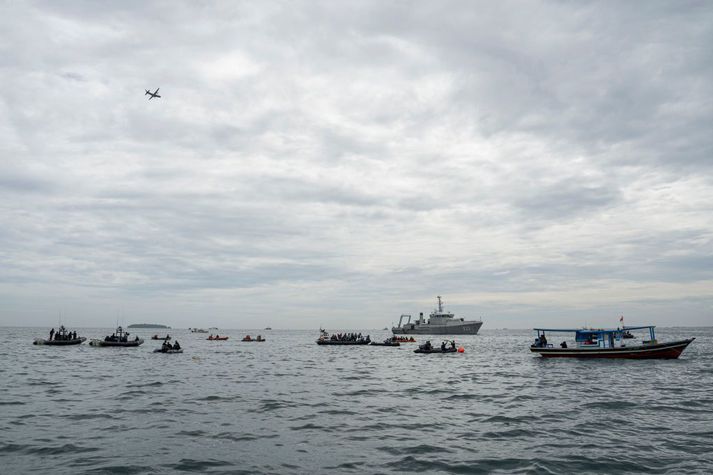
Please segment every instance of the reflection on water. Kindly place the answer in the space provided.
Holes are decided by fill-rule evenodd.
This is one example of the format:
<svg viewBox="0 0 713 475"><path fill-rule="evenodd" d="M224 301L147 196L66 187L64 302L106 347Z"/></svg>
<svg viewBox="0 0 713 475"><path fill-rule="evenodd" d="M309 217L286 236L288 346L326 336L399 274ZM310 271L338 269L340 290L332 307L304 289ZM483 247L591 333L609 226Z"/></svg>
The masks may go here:
<svg viewBox="0 0 713 475"><path fill-rule="evenodd" d="M0 456L4 473L28 472L169 473L177 471L207 471L212 473L399 472L419 471L586 472L709 472L713 470L713 383L712 329L659 329L660 340L698 337L678 361L548 360L531 355L527 348L533 336L529 331L482 330L480 335L457 338L467 348L464 354L416 355L414 343L399 347L321 347L314 344L318 332L270 330L267 343L245 343L238 341L247 331L219 331L231 338L225 342L205 341L206 335L171 329L186 353L172 355L151 353L162 343L149 340L153 329L134 332L148 341L140 348L44 347L31 345L33 338L47 333L44 329L6 328L0 334ZM112 329L78 330L85 337L102 337ZM388 332L367 331L377 340Z"/></svg>

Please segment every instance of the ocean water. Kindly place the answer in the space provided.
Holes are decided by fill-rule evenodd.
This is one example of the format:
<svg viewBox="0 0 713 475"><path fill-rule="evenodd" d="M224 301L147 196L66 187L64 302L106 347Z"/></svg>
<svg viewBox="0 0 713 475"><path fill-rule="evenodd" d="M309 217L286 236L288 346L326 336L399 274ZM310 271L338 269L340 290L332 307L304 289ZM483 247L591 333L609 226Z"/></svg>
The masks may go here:
<svg viewBox="0 0 713 475"><path fill-rule="evenodd" d="M171 329L185 350L184 354L168 355L151 353L161 343L149 340L140 348L113 348L32 346L33 337L45 337L45 328L0 328L0 473L165 473L188 472L227 473L378 473L418 472L481 473L713 473L713 328L658 328L659 340L697 337L679 360L550 360L531 355L527 347L534 337L530 331L482 330L480 335L458 338L466 350L464 354L417 355L414 344L389 347L317 347L317 331L262 331L268 343L243 343L238 340L248 331L220 330L232 338L226 342L205 341L206 335ZM80 329L81 336L102 337L112 329ZM372 339L385 338L388 332L370 331ZM139 330L134 333L148 338L154 330Z"/></svg>

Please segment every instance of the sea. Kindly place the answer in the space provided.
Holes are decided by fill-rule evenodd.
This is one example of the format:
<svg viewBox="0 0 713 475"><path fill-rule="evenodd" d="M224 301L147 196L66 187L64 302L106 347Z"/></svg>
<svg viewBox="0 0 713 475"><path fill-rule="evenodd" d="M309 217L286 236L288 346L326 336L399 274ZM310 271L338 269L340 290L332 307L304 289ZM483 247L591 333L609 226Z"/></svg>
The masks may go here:
<svg viewBox="0 0 713 475"><path fill-rule="evenodd" d="M148 340L139 348L96 348L85 344L70 347L32 346L35 337L46 337L49 328L0 328L0 474L43 473L151 474L193 472L208 473L468 473L713 473L713 327L701 328L657 328L659 341L696 337L679 360L608 360L544 359L529 353L532 331L483 328L477 336L454 337L465 353L424 355L414 353L414 343L397 348L356 346L328 347L315 345L318 331L217 330L229 341L206 341L207 334L193 334L185 330L129 330ZM154 354L161 343L147 339L155 333L170 333L184 348L183 354ZM81 328L78 333L89 338L102 338L114 330ZM241 343L243 335L261 333L266 343ZM387 338L388 331L361 329L374 340ZM549 342L559 343L552 333Z"/></svg>

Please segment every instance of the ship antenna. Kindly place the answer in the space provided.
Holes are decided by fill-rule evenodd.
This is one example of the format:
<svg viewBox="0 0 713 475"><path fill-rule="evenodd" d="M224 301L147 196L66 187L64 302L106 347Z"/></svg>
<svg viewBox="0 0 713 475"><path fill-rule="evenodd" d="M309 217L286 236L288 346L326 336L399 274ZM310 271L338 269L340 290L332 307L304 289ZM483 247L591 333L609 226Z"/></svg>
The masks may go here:
<svg viewBox="0 0 713 475"><path fill-rule="evenodd" d="M441 296L437 296L438 302L438 307L439 313L442 313L442 307Z"/></svg>

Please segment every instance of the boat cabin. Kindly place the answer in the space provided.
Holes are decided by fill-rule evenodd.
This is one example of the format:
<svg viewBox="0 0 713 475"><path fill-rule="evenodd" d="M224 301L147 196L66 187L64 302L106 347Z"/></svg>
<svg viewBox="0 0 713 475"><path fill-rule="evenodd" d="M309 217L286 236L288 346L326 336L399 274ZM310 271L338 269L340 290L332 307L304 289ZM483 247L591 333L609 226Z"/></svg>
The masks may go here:
<svg viewBox="0 0 713 475"><path fill-rule="evenodd" d="M634 327L628 326L623 328L611 329L555 329L535 328L537 336L534 346L549 347L553 347L556 342L550 342L547 337L547 333L575 333L576 348L614 348L625 347L624 338L624 333L633 330L648 330L650 339L642 342L644 344L656 344L655 330L655 326L642 326Z"/></svg>

